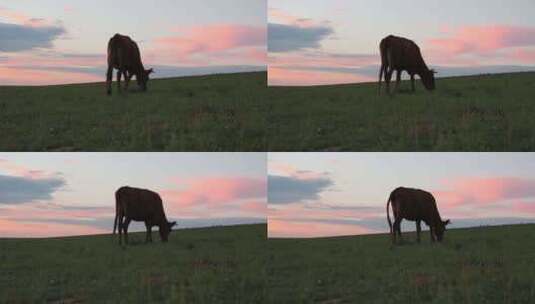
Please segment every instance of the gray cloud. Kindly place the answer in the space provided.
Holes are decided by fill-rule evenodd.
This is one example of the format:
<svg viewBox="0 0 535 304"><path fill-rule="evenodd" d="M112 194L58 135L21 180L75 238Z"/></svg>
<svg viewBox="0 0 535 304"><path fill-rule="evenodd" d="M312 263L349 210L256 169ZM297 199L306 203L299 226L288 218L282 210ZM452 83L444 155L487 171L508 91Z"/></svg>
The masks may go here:
<svg viewBox="0 0 535 304"><path fill-rule="evenodd" d="M38 26L40 27L33 26L13 24L0 22L0 51L7 52L16 52L38 48L50 48L53 41L66 32L65 28L61 25Z"/></svg>
<svg viewBox="0 0 535 304"><path fill-rule="evenodd" d="M327 189L335 183L327 176L325 176L314 178L300 179L296 177L291 177L272 175L268 175L268 202L271 204L285 204L301 202L312 200L316 200L319 198L319 194Z"/></svg>
<svg viewBox="0 0 535 304"><path fill-rule="evenodd" d="M272 23L268 23L268 52L286 52L307 49L320 48L320 42L335 32L330 25L321 25L306 27L302 27L298 25L288 25Z"/></svg>
<svg viewBox="0 0 535 304"><path fill-rule="evenodd" d="M66 185L66 181L62 177L58 176L35 179L24 177L0 175L0 204L17 204L26 203L34 201L49 200L52 198L52 194Z"/></svg>

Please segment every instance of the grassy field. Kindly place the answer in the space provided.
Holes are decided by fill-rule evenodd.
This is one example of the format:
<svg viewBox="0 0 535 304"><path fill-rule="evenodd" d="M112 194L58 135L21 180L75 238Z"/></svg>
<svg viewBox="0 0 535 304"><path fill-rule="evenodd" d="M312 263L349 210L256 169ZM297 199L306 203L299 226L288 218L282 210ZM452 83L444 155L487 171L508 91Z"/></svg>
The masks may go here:
<svg viewBox="0 0 535 304"><path fill-rule="evenodd" d="M111 98L105 95L104 83L95 84L37 87L0 87L0 151L529 151L535 150L535 104L532 100L535 95L535 73L523 73L437 79L437 90L431 93L424 91L419 82L415 94L408 92L409 84L404 82L398 95L390 97L385 94L378 96L376 83L348 85L309 87L266 87L266 72L258 72L151 80L148 92L143 94L134 92L118 95L114 84L114 94Z"/></svg>
<svg viewBox="0 0 535 304"><path fill-rule="evenodd" d="M268 151L485 151L535 151L535 101L535 73L508 74L438 79L436 92L428 93L418 81L415 95L409 91L411 85L405 81L400 85L401 92L392 98L385 94L379 97L377 83L311 87L277 87L269 90L270 110L268 134Z"/></svg>
<svg viewBox="0 0 535 304"><path fill-rule="evenodd" d="M37 87L0 87L0 151L264 151L266 146L266 72L259 72L150 80L148 92L139 94L134 80L130 93L119 95L114 82L112 98L106 95L104 83Z"/></svg>
<svg viewBox="0 0 535 304"><path fill-rule="evenodd" d="M404 245L392 247L388 235L377 235L314 239L269 239L268 244L269 251L268 266L268 303L475 303L535 303L535 224L451 230L446 232L444 244L431 244L427 233L420 244L414 242L415 235L406 234Z"/></svg>
<svg viewBox="0 0 535 304"><path fill-rule="evenodd" d="M123 249L110 235L48 239L0 239L0 303L206 303L261 303L265 296L265 267L266 225L245 225L237 226L173 231L168 244L162 244L154 231L154 244L144 244L144 233L131 235L131 245Z"/></svg>

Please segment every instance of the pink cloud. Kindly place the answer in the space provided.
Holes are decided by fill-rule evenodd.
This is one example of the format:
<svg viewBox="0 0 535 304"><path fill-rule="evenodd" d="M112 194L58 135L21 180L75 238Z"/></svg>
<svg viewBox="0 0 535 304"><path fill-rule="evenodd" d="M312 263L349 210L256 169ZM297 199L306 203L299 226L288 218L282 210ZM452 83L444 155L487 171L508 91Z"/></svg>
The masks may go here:
<svg viewBox="0 0 535 304"><path fill-rule="evenodd" d="M187 188L184 190L166 190L162 191L162 196L168 200L181 206L187 206L204 204L209 205L214 205L221 204L243 199L258 198L266 197L266 184L265 180L259 179L236 177L238 178L216 177L210 177L206 178L201 178L186 180L178 179L174 181L179 186L183 185Z"/></svg>
<svg viewBox="0 0 535 304"><path fill-rule="evenodd" d="M268 69L268 86L297 86L320 85L339 84L376 81L374 80L376 79L368 76L345 73L329 72L308 70L296 70L288 68L279 68L270 66Z"/></svg>
<svg viewBox="0 0 535 304"><path fill-rule="evenodd" d="M464 218L471 217L494 216L503 216L506 209L508 215L524 216L525 211L529 211L530 205L524 205L522 201L535 198L535 180L506 177L461 177L443 181L443 186L439 189L432 191L441 212L449 217Z"/></svg>
<svg viewBox="0 0 535 304"><path fill-rule="evenodd" d="M38 18L34 18L27 15L23 13L12 10L6 8L0 7L0 17L3 17L6 21L17 24L34 27L43 27L47 26L54 25L55 22L46 19Z"/></svg>
<svg viewBox="0 0 535 304"><path fill-rule="evenodd" d="M268 12L268 16L269 22L275 23L273 22L292 25L297 25L303 27L312 27L326 23L324 22L317 22L309 18L304 18L295 16L284 11L276 8L269 8Z"/></svg>
<svg viewBox="0 0 535 304"><path fill-rule="evenodd" d="M160 191L163 200L167 210L172 214L176 214L182 217L199 217L244 216L265 217L266 213L267 195L267 183L265 179L261 179L242 177L208 177L204 178L184 179L174 179L172 180L181 190L166 190Z"/></svg>
<svg viewBox="0 0 535 304"><path fill-rule="evenodd" d="M347 225L313 222L307 222L291 221L279 220L271 218L268 218L268 238L300 237L304 238L317 237L326 237L361 234L367 234L375 232L375 231L356 225Z"/></svg>
<svg viewBox="0 0 535 304"><path fill-rule="evenodd" d="M366 54L341 54L319 53L299 52L301 53L279 53L281 54L270 53L268 58L270 66L285 68L283 67L312 67L317 68L321 67L326 68L350 68L363 67L378 64L380 59L378 55Z"/></svg>
<svg viewBox="0 0 535 304"><path fill-rule="evenodd" d="M489 204L512 199L516 199L530 197L535 197L535 181L518 178L503 177L471 178L462 177L457 179L444 181L445 187L450 189L447 191L438 191L436 195L450 206L458 206L464 204Z"/></svg>
<svg viewBox="0 0 535 304"><path fill-rule="evenodd" d="M476 56L479 62L483 62L488 61L488 64L498 64L512 61L526 63L533 63L533 54L532 50L524 51L519 48L531 47L535 47L535 28L531 27L526 27L502 25L483 25L479 26L466 26L455 29L444 28L443 31L446 37L429 39L426 44L430 54L438 59L445 56L444 62L453 62L460 60L459 56ZM465 58L462 60L469 60Z"/></svg>
<svg viewBox="0 0 535 304"><path fill-rule="evenodd" d="M54 172L48 172L40 170L31 169L25 166L21 165L9 160L0 158L0 172L2 173L4 172L10 175L18 176L33 179L45 178L52 177L58 174Z"/></svg>
<svg viewBox="0 0 535 304"><path fill-rule="evenodd" d="M253 62L257 64L265 64L265 49L267 38L267 32L265 27L250 26L230 24L213 24L215 25L197 26L175 29L176 34L171 36L162 37L155 40L155 47L148 52L154 57L166 57L174 61L178 60L182 63L197 64L209 61L228 62L232 57L240 64L247 64Z"/></svg>
<svg viewBox="0 0 535 304"><path fill-rule="evenodd" d="M65 72L48 70L44 70L28 68L12 68L0 66L0 82L3 85L40 85L47 84L45 85L63 84L87 82L93 82L102 81L102 77L90 74L75 72Z"/></svg>
<svg viewBox="0 0 535 304"><path fill-rule="evenodd" d="M529 215L531 216L535 215L535 201L531 201L529 202L515 202L511 204L511 209L525 215Z"/></svg>
<svg viewBox="0 0 535 304"><path fill-rule="evenodd" d="M0 237L49 237L64 236L66 230L72 235L91 235L96 234L109 233L109 230L100 229L95 227L89 226L48 222L47 223L16 221L0 219Z"/></svg>
<svg viewBox="0 0 535 304"><path fill-rule="evenodd" d="M39 220L50 220L52 219L57 220L68 219L88 220L106 216L115 216L115 210L113 206L107 207L81 208L77 208L73 206L67 208L61 205L49 203L43 203L39 202L37 203L28 203L10 206L5 206L1 208L1 214L0 218L7 219L30 219L34 221Z"/></svg>

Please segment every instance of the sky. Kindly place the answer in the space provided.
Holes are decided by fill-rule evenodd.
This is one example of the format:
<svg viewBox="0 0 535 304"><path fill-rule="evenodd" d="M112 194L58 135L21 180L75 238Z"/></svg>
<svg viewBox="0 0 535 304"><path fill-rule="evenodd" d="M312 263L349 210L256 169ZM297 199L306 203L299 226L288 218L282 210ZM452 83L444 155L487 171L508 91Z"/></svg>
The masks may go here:
<svg viewBox="0 0 535 304"><path fill-rule="evenodd" d="M448 228L455 228L535 222L535 153L268 153L268 237L321 237L378 233L384 233L389 231L385 213L386 201L391 191L400 186L426 190L434 194L442 220L450 219L452 223ZM402 221L402 231L415 231L415 222ZM429 229L424 224L422 229Z"/></svg>
<svg viewBox="0 0 535 304"><path fill-rule="evenodd" d="M154 77L163 77L230 72L266 69L266 0L228 0L220 1L208 0L186 1L162 0L150 2L138 0L99 1L65 0L41 0L37 6L35 0L22 0L14 1L0 0L0 85L39 85L103 81L107 63L106 56L108 40L116 33L127 35L137 42L141 50L143 62L146 68L154 67L155 71Z"/></svg>
<svg viewBox="0 0 535 304"><path fill-rule="evenodd" d="M111 233L115 214L115 190L126 185L153 190L161 195L168 221L177 221L177 229L223 225L266 223L266 195L267 185L266 153L0 153L0 238L11 237L47 237ZM130 231L145 231L144 224L132 222Z"/></svg>
<svg viewBox="0 0 535 304"><path fill-rule="evenodd" d="M444 1L436 0L421 1L353 0L270 0L268 11L268 75L269 85L313 85L377 81L380 62L378 47L381 39L391 34L408 38L415 41L420 47L427 64L438 71L437 77L490 73L535 70L535 2L531 0L518 0L513 2L505 0Z"/></svg>

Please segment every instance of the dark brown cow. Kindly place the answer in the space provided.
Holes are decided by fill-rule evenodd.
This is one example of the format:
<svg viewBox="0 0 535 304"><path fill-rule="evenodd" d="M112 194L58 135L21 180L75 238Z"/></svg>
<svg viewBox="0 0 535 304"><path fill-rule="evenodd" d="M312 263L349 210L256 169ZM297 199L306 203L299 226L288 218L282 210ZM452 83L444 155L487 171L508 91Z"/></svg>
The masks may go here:
<svg viewBox="0 0 535 304"><path fill-rule="evenodd" d="M400 187L392 191L387 202L387 217L393 242L396 243L396 233L401 239L401 232L400 227L402 219L406 219L412 221L416 221L417 241L420 242L421 220L430 227L431 240L434 242L435 240L442 241L445 228L450 222L450 220L442 221L434 198L432 194L423 190ZM395 223L392 225L389 212L389 205L391 202Z"/></svg>
<svg viewBox="0 0 535 304"><path fill-rule="evenodd" d="M149 75L153 73L153 69L145 70L141 60L140 52L136 42L129 37L118 34L116 34L109 40L108 47L108 59L107 82L106 81L108 95L112 94L111 86L113 69L117 69L117 82L119 93L121 90L121 75L124 75L125 81L125 89L128 90L129 83L132 76L135 75L138 84L142 91L146 91L149 79Z"/></svg>
<svg viewBox="0 0 535 304"><path fill-rule="evenodd" d="M410 40L405 38L390 35L382 40L380 43L381 65L379 76L379 93L381 90L381 83L384 72L385 80L388 94L390 91L390 83L393 71L396 71L396 83L395 92L398 89L402 71L407 71L410 76L411 80L412 91L415 92L414 75L419 75L425 88L429 90L435 90L434 70L428 68L421 54L420 49L417 44Z"/></svg>
<svg viewBox="0 0 535 304"><path fill-rule="evenodd" d="M152 242L151 230L153 226L158 226L161 239L163 242L167 242L169 233L176 222L168 222L164 210L161 198L158 194L150 190L128 187L121 187L115 192L116 204L116 214L114 224L113 234L115 234L118 223L119 231L119 243L122 244L122 232L125 236L125 242L128 243L128 238L127 234L129 225L131 220L144 222L147 230L146 238L146 242Z"/></svg>

